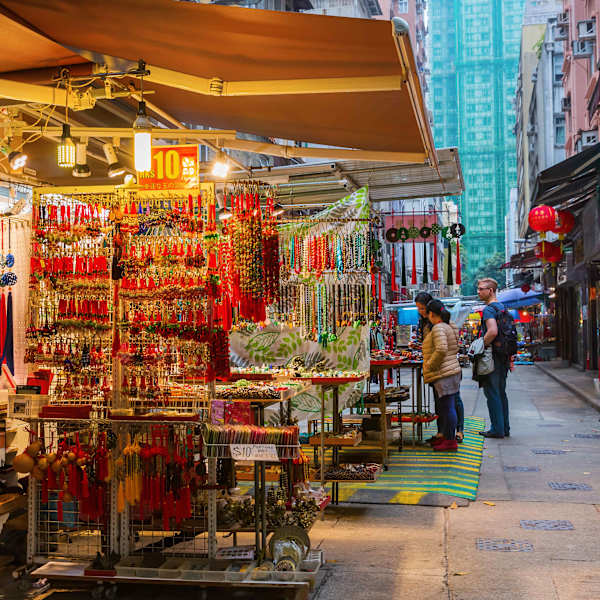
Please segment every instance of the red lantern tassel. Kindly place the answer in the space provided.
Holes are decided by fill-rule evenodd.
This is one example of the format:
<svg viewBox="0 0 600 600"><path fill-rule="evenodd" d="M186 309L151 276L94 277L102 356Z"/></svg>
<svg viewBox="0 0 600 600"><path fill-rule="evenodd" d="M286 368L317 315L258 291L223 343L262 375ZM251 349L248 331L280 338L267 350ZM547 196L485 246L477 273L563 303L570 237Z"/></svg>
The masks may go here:
<svg viewBox="0 0 600 600"><path fill-rule="evenodd" d="M382 303L381 282L381 271L379 271L378 274L378 311L381 316L382 313Z"/></svg>
<svg viewBox="0 0 600 600"><path fill-rule="evenodd" d="M393 245L392 247L391 264L391 288L392 292L397 292L398 290L396 282L396 270L395 249Z"/></svg>
<svg viewBox="0 0 600 600"><path fill-rule="evenodd" d="M437 234L434 237L433 261L433 266L432 281L439 281L438 262L437 239Z"/></svg>
<svg viewBox="0 0 600 600"><path fill-rule="evenodd" d="M461 274L460 250L460 244L458 238L456 241L456 271L455 282L458 286L462 283Z"/></svg>
<svg viewBox="0 0 600 600"><path fill-rule="evenodd" d="M416 258L416 248L415 241L413 238L412 247L412 267L411 282L412 286L417 284L417 279Z"/></svg>

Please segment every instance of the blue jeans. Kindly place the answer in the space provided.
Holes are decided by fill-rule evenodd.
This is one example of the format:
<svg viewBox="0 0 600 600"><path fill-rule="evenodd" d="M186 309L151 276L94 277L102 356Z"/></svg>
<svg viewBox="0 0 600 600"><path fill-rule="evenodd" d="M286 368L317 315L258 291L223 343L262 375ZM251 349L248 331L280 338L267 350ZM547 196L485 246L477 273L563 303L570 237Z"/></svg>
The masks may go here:
<svg viewBox="0 0 600 600"><path fill-rule="evenodd" d="M510 434L508 399L506 393L506 381L509 367L495 358L495 367L493 372L486 376L486 380L483 386L484 393L487 400L487 404L491 422L490 432L503 436Z"/></svg>
<svg viewBox="0 0 600 600"><path fill-rule="evenodd" d="M456 398L458 394L450 394L439 398L440 415L442 419L442 432L446 440L454 440L456 435L457 420L456 405Z"/></svg>
<svg viewBox="0 0 600 600"><path fill-rule="evenodd" d="M464 407L463 402L460 395L459 391L455 396L456 400L455 404L455 408L457 416L457 424L456 428L457 432L464 432Z"/></svg>
<svg viewBox="0 0 600 600"><path fill-rule="evenodd" d="M455 409L457 417L456 431L462 433L464 430L464 405L459 392L455 394ZM444 428L444 421L443 423L444 416L441 411L439 397L434 386L431 387L434 398L434 412L438 415L437 424L437 432L443 434Z"/></svg>

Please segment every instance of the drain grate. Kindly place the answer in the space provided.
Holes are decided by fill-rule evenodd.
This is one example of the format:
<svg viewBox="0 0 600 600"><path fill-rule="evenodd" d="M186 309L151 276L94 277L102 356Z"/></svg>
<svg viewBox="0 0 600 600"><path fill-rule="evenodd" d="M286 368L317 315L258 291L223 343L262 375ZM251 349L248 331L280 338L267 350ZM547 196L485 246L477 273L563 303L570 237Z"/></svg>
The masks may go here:
<svg viewBox="0 0 600 600"><path fill-rule="evenodd" d="M572 490L591 491L592 487L588 485L583 483L561 482L556 482L552 481L547 483L552 489L557 490Z"/></svg>
<svg viewBox="0 0 600 600"><path fill-rule="evenodd" d="M504 466L504 471L507 472L539 472L540 468L539 467L531 466Z"/></svg>
<svg viewBox="0 0 600 600"><path fill-rule="evenodd" d="M476 547L478 550L511 552L529 552L533 551L533 546L531 543L523 541L517 541L509 539L498 539L478 538L476 541Z"/></svg>
<svg viewBox="0 0 600 600"><path fill-rule="evenodd" d="M534 530L573 530L575 529L572 523L567 520L521 520L520 524L523 529Z"/></svg>
<svg viewBox="0 0 600 600"><path fill-rule="evenodd" d="M585 434L578 433L574 434L575 439L576 438L589 439L600 439L600 434Z"/></svg>
<svg viewBox="0 0 600 600"><path fill-rule="evenodd" d="M538 454L543 455L543 454L550 455L560 455L568 453L564 450L544 449L542 449L536 448L531 450L534 454Z"/></svg>
<svg viewBox="0 0 600 600"><path fill-rule="evenodd" d="M548 423L546 424L538 424L538 427L552 428L555 427L563 427L563 425L562 424L554 423Z"/></svg>

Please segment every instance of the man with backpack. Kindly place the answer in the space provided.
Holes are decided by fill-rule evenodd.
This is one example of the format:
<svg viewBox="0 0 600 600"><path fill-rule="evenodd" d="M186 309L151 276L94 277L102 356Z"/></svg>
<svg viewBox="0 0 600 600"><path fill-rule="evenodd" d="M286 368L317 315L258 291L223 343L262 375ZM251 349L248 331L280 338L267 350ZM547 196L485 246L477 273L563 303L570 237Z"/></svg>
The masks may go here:
<svg viewBox="0 0 600 600"><path fill-rule="evenodd" d="M517 334L512 316L496 298L498 284L494 279L485 278L478 281L477 289L479 297L486 305L482 313L481 330L485 347L491 347L494 361L494 369L492 373L483 377L481 382L487 401L491 424L490 430L479 432L482 436L492 438L504 438L510 435L509 413L508 400L506 393L506 381L512 358L517 349Z"/></svg>

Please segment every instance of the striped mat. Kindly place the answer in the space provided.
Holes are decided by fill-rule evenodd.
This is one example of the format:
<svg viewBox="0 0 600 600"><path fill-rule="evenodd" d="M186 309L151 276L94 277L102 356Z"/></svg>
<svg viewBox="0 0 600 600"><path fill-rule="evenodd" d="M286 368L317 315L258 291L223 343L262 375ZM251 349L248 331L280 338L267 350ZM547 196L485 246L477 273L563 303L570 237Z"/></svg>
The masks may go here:
<svg viewBox="0 0 600 600"><path fill-rule="evenodd" d="M339 484L339 501L353 503L426 505L433 506L467 505L468 501L476 499L479 481L482 458L484 438L477 433L484 428L484 420L476 417L465 417L464 440L456 453L444 452L435 452L428 446L412 447L411 427L404 428L404 448L401 452L395 451L391 453L389 469L383 472L375 482L369 483L354 482ZM437 431L435 424L424 427L424 438L431 436ZM251 491L252 484L239 484L246 491ZM312 450L305 449L306 453L312 457Z"/></svg>
<svg viewBox="0 0 600 600"><path fill-rule="evenodd" d="M339 500L344 502L365 503L421 504L446 506L456 499L475 500L478 488L483 449L484 438L477 433L484 427L484 419L469 417L465 419L464 440L457 453L435 452L430 447L412 447L410 437L405 435L405 445L402 452L391 452L389 469L381 474L377 481L370 483L355 482L340 484ZM435 427L431 426L423 432L425 438L435 433Z"/></svg>

